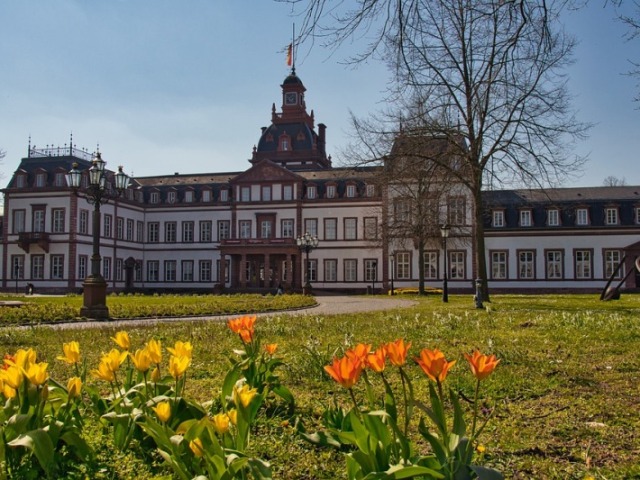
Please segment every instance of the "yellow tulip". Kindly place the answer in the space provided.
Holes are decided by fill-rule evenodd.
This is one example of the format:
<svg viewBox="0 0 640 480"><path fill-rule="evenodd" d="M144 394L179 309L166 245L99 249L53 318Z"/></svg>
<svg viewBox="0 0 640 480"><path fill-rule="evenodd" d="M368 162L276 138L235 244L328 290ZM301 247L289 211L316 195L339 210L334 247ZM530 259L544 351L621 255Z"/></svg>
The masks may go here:
<svg viewBox="0 0 640 480"><path fill-rule="evenodd" d="M160 421L166 423L171 417L171 404L166 401L158 403L156 407L152 407Z"/></svg>
<svg viewBox="0 0 640 480"><path fill-rule="evenodd" d="M160 381L161 379L160 371L159 368L155 367L151 374L151 380L156 383Z"/></svg>
<svg viewBox="0 0 640 480"><path fill-rule="evenodd" d="M257 393L257 389L253 388L250 388L248 384L244 384L241 388L234 387L233 394L233 400L237 407L240 403L243 407L247 408Z"/></svg>
<svg viewBox="0 0 640 480"><path fill-rule="evenodd" d="M69 398L74 398L79 397L81 393L82 383L81 379L78 377L71 377L67 383L67 389Z"/></svg>
<svg viewBox="0 0 640 480"><path fill-rule="evenodd" d="M32 364L36 362L36 352L31 348L26 350L20 349L16 352L12 361L12 364L25 370Z"/></svg>
<svg viewBox="0 0 640 480"><path fill-rule="evenodd" d="M76 340L71 342L63 344L63 356L58 356L57 359L65 362L69 364L75 364L79 363L80 359L80 349L79 344Z"/></svg>
<svg viewBox="0 0 640 480"><path fill-rule="evenodd" d="M161 363L162 358L161 347L161 343L153 339L147 343L146 347L148 351L151 358L152 363L158 364Z"/></svg>
<svg viewBox="0 0 640 480"><path fill-rule="evenodd" d="M177 379L182 376L188 367L190 362L190 359L186 357L178 357L171 355L169 362L169 372L174 379Z"/></svg>
<svg viewBox="0 0 640 480"><path fill-rule="evenodd" d="M17 395L17 391L9 386L10 385L4 384L2 390L2 394L5 398L10 399L8 398L13 398Z"/></svg>
<svg viewBox="0 0 640 480"><path fill-rule="evenodd" d="M237 425L237 410L235 409L230 409L227 413L227 415L230 421L233 425Z"/></svg>
<svg viewBox="0 0 640 480"><path fill-rule="evenodd" d="M223 413L219 413L212 417L211 421L213 425L214 430L220 435L226 433L229 429L230 418L227 414Z"/></svg>
<svg viewBox="0 0 640 480"><path fill-rule="evenodd" d="M106 366L114 372L118 370L123 361L127 358L127 352L122 352L116 349L112 349L109 353L103 354L101 362L106 364Z"/></svg>
<svg viewBox="0 0 640 480"><path fill-rule="evenodd" d="M129 355L133 363L135 368L139 371L144 373L144 372L148 371L151 365L151 358L147 349L140 349L136 350L135 354L129 353Z"/></svg>
<svg viewBox="0 0 640 480"><path fill-rule="evenodd" d="M202 442L199 438L195 438L194 440L189 442L189 447L195 456L199 458L203 456L204 452L204 450Z"/></svg>
<svg viewBox="0 0 640 480"><path fill-rule="evenodd" d="M130 346L130 339L128 333L125 331L118 331L112 339L118 346L124 350L129 350Z"/></svg>
<svg viewBox="0 0 640 480"><path fill-rule="evenodd" d="M91 372L94 377L105 381L112 382L115 380L115 372L111 369L109 365L104 362L101 362L98 367L99 368L91 371Z"/></svg>
<svg viewBox="0 0 640 480"><path fill-rule="evenodd" d="M1 370L2 376L5 383L7 385L11 388L17 390L21 386L23 379L23 372L18 366L14 365L5 370Z"/></svg>
<svg viewBox="0 0 640 480"><path fill-rule="evenodd" d="M192 355L193 347L191 343L189 342L176 341L173 348L168 347L167 350L172 354L177 357L186 357L192 360Z"/></svg>
<svg viewBox="0 0 640 480"><path fill-rule="evenodd" d="M30 365L26 371L26 375L30 382L35 386L39 386L45 383L49 377L46 371L49 364L42 362L40 363L35 363Z"/></svg>

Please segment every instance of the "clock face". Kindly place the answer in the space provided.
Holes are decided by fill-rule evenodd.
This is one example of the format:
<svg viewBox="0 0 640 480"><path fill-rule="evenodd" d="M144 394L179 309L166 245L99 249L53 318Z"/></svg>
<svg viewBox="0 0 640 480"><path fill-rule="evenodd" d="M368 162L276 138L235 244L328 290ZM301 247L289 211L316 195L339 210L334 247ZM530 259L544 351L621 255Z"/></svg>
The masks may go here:
<svg viewBox="0 0 640 480"><path fill-rule="evenodd" d="M297 98L297 94L294 92L290 92L285 94L285 102L287 105L291 105L296 104Z"/></svg>

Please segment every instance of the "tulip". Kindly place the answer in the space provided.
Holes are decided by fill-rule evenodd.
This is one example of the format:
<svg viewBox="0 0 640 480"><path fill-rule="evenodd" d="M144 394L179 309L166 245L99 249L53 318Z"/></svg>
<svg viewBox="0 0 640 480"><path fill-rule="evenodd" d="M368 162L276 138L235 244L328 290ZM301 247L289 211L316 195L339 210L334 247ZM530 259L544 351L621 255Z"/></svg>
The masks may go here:
<svg viewBox="0 0 640 480"><path fill-rule="evenodd" d="M79 344L76 340L71 342L63 344L63 356L58 356L57 359L65 362L72 365L79 363L80 359L80 349Z"/></svg>
<svg viewBox="0 0 640 480"><path fill-rule="evenodd" d="M249 330L253 332L255 322L257 318L255 315L248 315L234 319L229 319L228 324L229 328L235 333L239 333L243 330Z"/></svg>
<svg viewBox="0 0 640 480"><path fill-rule="evenodd" d="M278 346L276 343L273 343L265 345L265 351L270 355L274 355L275 351L276 352Z"/></svg>
<svg viewBox="0 0 640 480"><path fill-rule="evenodd" d="M148 350L152 363L157 364L161 363L162 358L161 347L161 343L153 339L147 343L146 348Z"/></svg>
<svg viewBox="0 0 640 480"><path fill-rule="evenodd" d="M192 355L193 347L191 343L189 342L176 341L173 348L168 347L167 350L173 355L177 357L186 357L192 360Z"/></svg>
<svg viewBox="0 0 640 480"><path fill-rule="evenodd" d="M92 375L96 378L106 381L111 382L115 381L115 373L106 362L101 362L98 367L98 368L91 371Z"/></svg>
<svg viewBox="0 0 640 480"><path fill-rule="evenodd" d="M375 372L379 373L383 372L385 368L386 354L386 348L380 348L373 353L369 353L366 358L366 364L369 368Z"/></svg>
<svg viewBox="0 0 640 480"><path fill-rule="evenodd" d="M125 350L129 350L130 346L130 339L128 333L125 331L118 331L112 339L121 349Z"/></svg>
<svg viewBox="0 0 640 480"><path fill-rule="evenodd" d="M2 371L2 377L6 385L12 389L17 390L22 384L23 378L24 378L22 370L18 366L14 365Z"/></svg>
<svg viewBox="0 0 640 480"><path fill-rule="evenodd" d="M156 407L152 407L158 418L162 422L166 423L171 417L171 404L166 401L158 403Z"/></svg>
<svg viewBox="0 0 640 480"><path fill-rule="evenodd" d="M78 377L73 377L68 380L67 385L67 389L69 398L75 398L80 396L82 385L82 380Z"/></svg>
<svg viewBox="0 0 640 480"><path fill-rule="evenodd" d="M151 381L155 383L159 382L161 379L160 371L159 368L155 367L151 374Z"/></svg>
<svg viewBox="0 0 640 480"><path fill-rule="evenodd" d="M230 419L228 415L224 413L220 413L213 416L211 420L213 425L214 430L220 435L222 435L228 431L229 427Z"/></svg>
<svg viewBox="0 0 640 480"><path fill-rule="evenodd" d="M36 362L36 352L32 348L26 349L28 350L20 349L14 354L13 360L10 360L10 365L14 365L21 368L25 370L32 364Z"/></svg>
<svg viewBox="0 0 640 480"><path fill-rule="evenodd" d="M354 347L346 351L345 355L349 357L353 360L356 360L362 363L364 363L368 354L370 353L371 349L371 344L359 344Z"/></svg>
<svg viewBox="0 0 640 480"><path fill-rule="evenodd" d="M445 379L450 368L457 362L455 361L448 362L441 351L437 349L431 350L425 348L420 353L420 357L415 359L416 362L430 379L436 382L444 382Z"/></svg>
<svg viewBox="0 0 640 480"><path fill-rule="evenodd" d="M42 362L40 363L36 363L29 365L26 371L26 375L30 382L35 386L39 386L45 383L49 377L46 371L49 364Z"/></svg>
<svg viewBox="0 0 640 480"><path fill-rule="evenodd" d="M476 350L472 355L464 354L465 357L469 363L473 375L480 381L489 376L494 370L500 361L493 355L485 355Z"/></svg>
<svg viewBox="0 0 640 480"><path fill-rule="evenodd" d="M122 363L128 356L127 352L122 352L116 349L112 349L109 353L103 355L101 361L110 369L114 372L117 371Z"/></svg>
<svg viewBox="0 0 640 480"><path fill-rule="evenodd" d="M147 349L139 349L133 354L129 352L129 355L135 368L139 371L143 373L148 371L151 365L151 358Z"/></svg>
<svg viewBox="0 0 640 480"><path fill-rule="evenodd" d="M204 450L202 442L200 438L195 438L194 440L189 442L189 447L195 456L199 458L203 456L204 452Z"/></svg>
<svg viewBox="0 0 640 480"><path fill-rule="evenodd" d="M241 339L243 343L247 344L252 342L254 334L254 330L240 330L239 334Z"/></svg>
<svg viewBox="0 0 640 480"><path fill-rule="evenodd" d="M406 346L403 339L398 339L397 341L391 342L386 345L387 356L390 362L395 366L403 366L406 362L406 357L409 349L411 345L411 341L406 344Z"/></svg>
<svg viewBox="0 0 640 480"><path fill-rule="evenodd" d="M362 363L349 357L346 356L340 359L334 357L332 365L325 366L324 369L335 381L345 388L350 389L357 383L362 370Z"/></svg>
<svg viewBox="0 0 640 480"><path fill-rule="evenodd" d="M184 373L188 367L190 362L190 359L186 357L178 357L171 355L169 362L169 372L174 379L180 378Z"/></svg>
<svg viewBox="0 0 640 480"><path fill-rule="evenodd" d="M244 384L241 388L234 387L233 394L233 399L236 406L242 405L243 407L247 408L257 393L257 389L251 388L248 384Z"/></svg>
<svg viewBox="0 0 640 480"><path fill-rule="evenodd" d="M230 409L227 413L227 415L230 421L233 425L237 425L237 413L238 413L236 409Z"/></svg>

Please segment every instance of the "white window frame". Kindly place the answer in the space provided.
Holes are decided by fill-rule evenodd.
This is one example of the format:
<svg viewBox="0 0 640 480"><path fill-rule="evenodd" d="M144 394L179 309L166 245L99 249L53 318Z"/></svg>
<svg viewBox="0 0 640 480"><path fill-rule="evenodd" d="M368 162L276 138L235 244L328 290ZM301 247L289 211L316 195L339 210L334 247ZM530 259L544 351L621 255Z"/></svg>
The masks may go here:
<svg viewBox="0 0 640 480"><path fill-rule="evenodd" d="M343 259L344 277L344 282L357 282L357 259Z"/></svg>
<svg viewBox="0 0 640 480"><path fill-rule="evenodd" d="M574 249L574 275L575 279L583 280L592 279L593 277L593 251L586 249Z"/></svg>
<svg viewBox="0 0 640 480"><path fill-rule="evenodd" d="M425 280L436 280L439 278L438 271L438 251L424 251L424 274Z"/></svg>
<svg viewBox="0 0 640 480"><path fill-rule="evenodd" d="M396 252L395 259L395 264L396 272L395 278L398 280L411 280L411 252Z"/></svg>
<svg viewBox="0 0 640 480"><path fill-rule="evenodd" d="M560 224L560 212L559 210L554 208L555 209L551 209L547 210L547 225L550 226L559 226Z"/></svg>
<svg viewBox="0 0 640 480"><path fill-rule="evenodd" d="M589 225L589 213L587 208L580 208L576 209L576 225L580 226L584 226Z"/></svg>
<svg viewBox="0 0 640 480"><path fill-rule="evenodd" d="M502 250L490 251L491 267L491 278L494 280L506 280L508 277L508 251Z"/></svg>
<svg viewBox="0 0 640 480"><path fill-rule="evenodd" d="M324 282L337 282L337 259L324 259Z"/></svg>
<svg viewBox="0 0 640 480"><path fill-rule="evenodd" d="M504 211L502 210L494 210L492 213L492 226L496 228L501 228L505 226L505 218Z"/></svg>
<svg viewBox="0 0 640 480"><path fill-rule="evenodd" d="M535 250L521 250L517 252L518 264L518 278L522 280L530 280L535 279Z"/></svg>

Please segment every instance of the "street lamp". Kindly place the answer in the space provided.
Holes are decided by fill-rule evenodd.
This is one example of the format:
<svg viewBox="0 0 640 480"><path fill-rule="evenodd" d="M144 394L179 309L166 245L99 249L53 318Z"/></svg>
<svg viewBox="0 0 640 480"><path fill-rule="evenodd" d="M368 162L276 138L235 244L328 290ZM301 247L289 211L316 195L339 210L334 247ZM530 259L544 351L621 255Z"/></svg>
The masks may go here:
<svg viewBox="0 0 640 480"><path fill-rule="evenodd" d="M80 311L80 315L88 318L109 319L109 311L106 305L106 292L107 284L100 272L101 257L100 252L100 205L107 203L112 194L107 187L107 173L105 169L106 162L101 157L98 151L92 161L92 165L88 170L89 184L83 191L88 203L94 205L92 223L93 249L91 259L91 274L85 278L83 285L83 306ZM78 164L74 162L72 170L65 175L68 186L72 188L75 195L79 196L79 190L81 186L82 173L78 168ZM113 176L117 197L129 186L129 178L123 171L123 167L119 166L117 173Z"/></svg>
<svg viewBox="0 0 640 480"><path fill-rule="evenodd" d="M391 296L395 295L394 288L395 267L395 252L390 253L391 265Z"/></svg>
<svg viewBox="0 0 640 480"><path fill-rule="evenodd" d="M372 262L372 276L371 274L372 280L372 295L375 294L375 283L377 276L377 262L378 261L374 260Z"/></svg>
<svg viewBox="0 0 640 480"><path fill-rule="evenodd" d="M441 236L443 240L444 260L443 290L442 299L444 303L448 303L448 269L447 240L449 236L450 230L450 225L445 224L440 227Z"/></svg>
<svg viewBox="0 0 640 480"><path fill-rule="evenodd" d="M303 294L307 295L311 294L311 288L309 270L310 270L309 257L309 253L318 246L318 237L307 232L303 236L297 237L296 241L298 248L306 253L306 263L305 280L305 284L303 288Z"/></svg>

